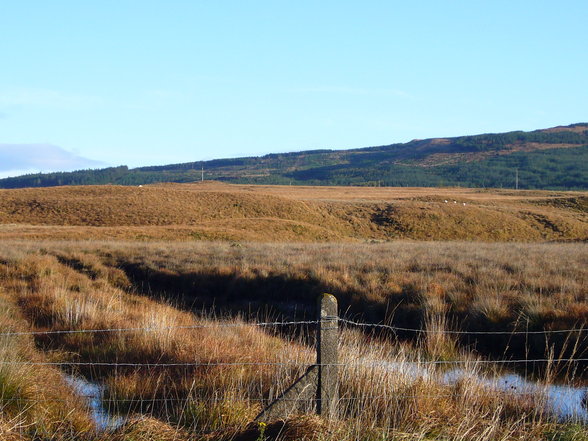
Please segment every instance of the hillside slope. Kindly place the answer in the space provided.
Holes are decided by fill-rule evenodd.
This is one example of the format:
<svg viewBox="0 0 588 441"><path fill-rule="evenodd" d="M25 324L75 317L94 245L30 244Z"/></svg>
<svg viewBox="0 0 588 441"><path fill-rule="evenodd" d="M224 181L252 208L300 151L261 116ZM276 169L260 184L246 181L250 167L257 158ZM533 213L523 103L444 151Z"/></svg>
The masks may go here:
<svg viewBox="0 0 588 441"><path fill-rule="evenodd" d="M199 184L171 184L136 187L112 186L90 186L31 189L0 190L0 239L15 238L60 239L101 239L112 238L136 240L154 239L194 240L315 241L393 240L398 239L431 240L537 241L588 240L588 192L484 191L469 189L381 188L335 187L253 186L206 182Z"/></svg>
<svg viewBox="0 0 588 441"><path fill-rule="evenodd" d="M516 188L518 175L518 187L524 189L588 190L588 123L584 123L527 132L517 131L508 133L421 140L414 140L407 143L348 150L319 150L230 159L225 159L129 169L125 166L65 173L36 174L0 180L0 188L11 188L98 184L135 185L162 182L192 182L201 180L203 169L206 178L236 183L315 185L410 186L454 186L500 188Z"/></svg>

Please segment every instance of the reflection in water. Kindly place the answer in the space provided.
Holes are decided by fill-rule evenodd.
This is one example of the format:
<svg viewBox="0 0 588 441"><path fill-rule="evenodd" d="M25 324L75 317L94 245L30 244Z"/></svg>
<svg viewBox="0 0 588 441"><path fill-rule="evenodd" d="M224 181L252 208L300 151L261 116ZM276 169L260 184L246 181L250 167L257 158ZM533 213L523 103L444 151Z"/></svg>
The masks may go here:
<svg viewBox="0 0 588 441"><path fill-rule="evenodd" d="M544 398L547 410L562 420L571 420L588 423L587 397L588 392L585 388L557 385L544 385L531 382L516 374L509 374L495 378L486 378L479 376L475 376L475 380L490 388L508 393L529 395L539 399ZM125 423L125 418L109 414L102 404L104 387L90 382L80 377L65 375L66 381L78 394L86 399L90 408L92 417L99 431L113 430ZM380 361L378 364L387 369L400 372L413 378L431 379L431 373L417 363L404 363ZM444 373L438 380L441 384L451 385L465 379L471 378L475 375L462 369L455 369Z"/></svg>
<svg viewBox="0 0 588 441"><path fill-rule="evenodd" d="M588 423L588 411L583 400L587 391L582 388L575 388L570 386L556 385L544 385L531 382L516 374L509 374L493 379L477 377L477 381L491 388L508 393L521 394L545 399L546 407L549 412L555 415L562 420L567 420L572 419L581 422ZM472 376L472 374L459 369L455 369L444 374L441 380L444 384L453 384L458 381Z"/></svg>
<svg viewBox="0 0 588 441"><path fill-rule="evenodd" d="M119 416L109 414L102 404L104 387L90 382L82 378L68 375L65 375L66 382L81 396L86 400L91 412L91 416L96 426L97 430L102 431L113 430L121 426L126 420Z"/></svg>
<svg viewBox="0 0 588 441"><path fill-rule="evenodd" d="M434 379L445 385L452 385L462 380L469 379L474 379L478 382L490 388L507 393L527 395L536 399L540 402L544 400L547 411L561 420L572 420L588 424L588 411L587 407L588 395L587 389L560 385L545 385L529 381L516 374L510 374L494 378L486 378L461 369L453 369ZM389 370L396 371L415 379L422 379L431 380L432 375L430 371L424 368L418 363L394 362L379 361L375 363Z"/></svg>

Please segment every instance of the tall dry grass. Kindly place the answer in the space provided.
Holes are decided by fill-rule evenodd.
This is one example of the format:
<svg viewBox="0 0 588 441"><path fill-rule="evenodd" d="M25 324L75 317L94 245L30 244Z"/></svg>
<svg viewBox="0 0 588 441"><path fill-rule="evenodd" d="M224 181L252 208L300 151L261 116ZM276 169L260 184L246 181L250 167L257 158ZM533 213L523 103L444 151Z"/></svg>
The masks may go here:
<svg viewBox="0 0 588 441"><path fill-rule="evenodd" d="M156 367L147 366L107 367L80 366L72 372L107 385L107 400L113 411L143 412L194 430L209 431L228 426L242 427L261 410L261 403L271 399L302 372L309 363L308 350L302 346L270 335L237 319L231 321L197 318L172 306L122 291L105 278L91 277L62 263L54 256L36 254L5 265L7 269L6 289L35 330L82 330L136 328L140 329L110 333L87 333L56 335L37 335L36 342L52 361L62 362L188 364L188 366ZM2 359L13 361L14 355L6 352ZM259 361L266 363L260 367L248 363Z"/></svg>
<svg viewBox="0 0 588 441"><path fill-rule="evenodd" d="M260 426L248 424L262 408L315 361L311 344L304 336L288 339L235 318L195 315L167 302L132 293L133 282L114 264L122 259L173 276L208 259L235 265L216 269L232 278L236 267L241 277L271 279L270 260L276 269L311 279L322 271L323 279L336 273L348 284L366 288L355 301L384 285L396 293L392 275L401 271L392 265L390 275L377 270L401 257L402 247L360 247L352 257L346 247L294 247L249 245L241 248L210 243L209 248L179 247L173 252L164 246L124 246L106 243L90 250L66 244L45 245L44 251L32 246L2 251L2 291L12 311L5 316L21 315L34 330L137 328L147 329L110 333L38 335L25 360L44 359L64 362L197 363L211 366L149 367L142 366L113 368L80 366L74 373L108 385L107 401L113 410L131 416L131 422L114 434L94 435L119 440L164 439L258 439ZM295 413L284 423L271 423L267 432L278 436L328 440L427 439L472 440L544 439L573 429L558 424L544 413L541 404L527 396L498 392L479 379L493 371L481 371L475 357L445 333L433 332L427 339L405 342L344 329L341 340L341 420L335 423L299 418ZM411 294L425 312L423 325L438 331L453 326L447 306L447 280L437 281L431 271L447 272L441 266L429 267L425 249L439 258L454 259L449 247L466 245L449 244L445 247L413 247L413 259L407 263L411 269L430 268L427 274L417 270ZM461 381L450 385L439 381L444 366L429 362L444 359L468 359ZM19 372L11 371L5 377L29 386L42 367L30 365L31 373L18 380ZM73 396L54 369L45 366L56 379L45 379L42 384L60 384L57 396ZM473 252L478 262L502 262L493 249ZM1 358L5 360L19 360L15 345L9 344ZM27 422L37 434L44 430L40 419ZM14 424L14 417L1 414L2 427ZM323 268L312 271L310 263L323 261ZM338 266L329 266L329 257L338 256ZM70 439L83 439L79 432L69 431ZM85 416L83 403L71 405ZM49 428L45 437L60 439ZM550 253L575 249L565 245ZM468 259L456 262L467 269ZM585 274L579 265L573 274ZM539 252L528 245L524 252ZM375 255L383 260L367 260Z"/></svg>
<svg viewBox="0 0 588 441"><path fill-rule="evenodd" d="M188 305L213 305L220 309L267 311L279 314L290 314L294 304L300 314L322 291L335 294L347 315L371 322L382 322L408 328L424 329L440 319L448 329L467 331L529 331L577 328L585 327L588 314L588 249L586 244L531 244L427 243L404 242L356 245L201 243L189 244L151 243L147 244L107 242L94 244L64 243L44 244L53 254L76 255L107 271L122 269L129 280L120 277L119 286L129 283L139 292L176 299ZM507 335L491 337L464 335L458 343L475 347L479 351L496 356L544 355L553 348L557 356L566 357L574 347L576 355L585 353L588 343L580 332L573 342L559 336L529 338ZM402 338L416 338L414 333L400 333Z"/></svg>
<svg viewBox="0 0 588 441"><path fill-rule="evenodd" d="M17 334L28 331L27 323L20 318L19 309L3 283L0 293L0 340L0 439L7 440L33 439L46 440L69 440L73 438L93 437L94 427L87 413L85 402L69 388L59 370L53 366L37 365L48 361L47 357L35 350L34 342L31 336ZM0 280L7 282L5 267L0 266Z"/></svg>

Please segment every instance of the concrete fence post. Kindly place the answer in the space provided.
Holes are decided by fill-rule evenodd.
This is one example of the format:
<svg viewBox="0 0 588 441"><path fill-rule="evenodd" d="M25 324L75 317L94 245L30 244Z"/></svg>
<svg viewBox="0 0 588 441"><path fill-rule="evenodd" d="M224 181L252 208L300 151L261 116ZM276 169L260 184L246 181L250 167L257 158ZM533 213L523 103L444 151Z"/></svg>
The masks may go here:
<svg viewBox="0 0 588 441"><path fill-rule="evenodd" d="M302 376L283 392L256 417L255 421L269 421L279 418L286 418L296 413L302 402L312 402L316 403L315 409L318 414L328 419L337 419L339 414L338 407L339 398L338 391L338 310L336 298L330 294L323 294L318 298L317 364L310 366Z"/></svg>
<svg viewBox="0 0 588 441"><path fill-rule="evenodd" d="M330 419L334 419L338 417L338 403L339 399L338 390L338 310L336 298L330 294L322 294L318 300L318 316L319 326L317 342L317 356L318 374L317 397L317 413L320 415Z"/></svg>

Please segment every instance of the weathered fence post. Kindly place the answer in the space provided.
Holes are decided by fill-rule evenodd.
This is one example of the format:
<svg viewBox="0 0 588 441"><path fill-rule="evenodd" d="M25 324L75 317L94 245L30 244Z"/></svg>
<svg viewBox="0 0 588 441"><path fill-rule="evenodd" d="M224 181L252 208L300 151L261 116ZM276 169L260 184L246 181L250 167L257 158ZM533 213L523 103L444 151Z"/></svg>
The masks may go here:
<svg viewBox="0 0 588 441"><path fill-rule="evenodd" d="M318 316L319 326L317 344L318 383L317 392L317 413L328 418L337 418L338 414L338 403L339 399L338 392L338 321L337 300L332 294L324 294L319 297L318 303Z"/></svg>
<svg viewBox="0 0 588 441"><path fill-rule="evenodd" d="M315 400L316 404L316 410L318 414L330 419L338 418L338 323L337 300L332 294L322 294L318 300L317 357L317 364L310 366L305 373L271 403L256 417L255 421L269 421L279 418L286 418L295 412L300 402Z"/></svg>

